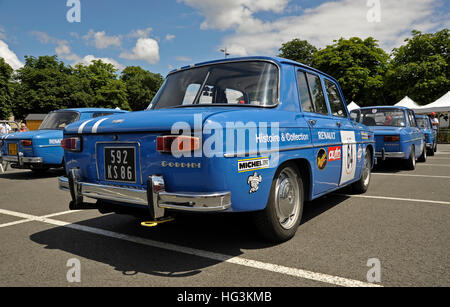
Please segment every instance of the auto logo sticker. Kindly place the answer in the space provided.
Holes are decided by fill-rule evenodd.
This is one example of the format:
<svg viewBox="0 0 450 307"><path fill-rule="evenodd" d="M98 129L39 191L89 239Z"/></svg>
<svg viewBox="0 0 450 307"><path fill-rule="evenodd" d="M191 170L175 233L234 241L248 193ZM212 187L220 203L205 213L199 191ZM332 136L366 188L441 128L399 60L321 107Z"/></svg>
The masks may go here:
<svg viewBox="0 0 450 307"><path fill-rule="evenodd" d="M255 171L253 175L248 177L247 185L248 183L250 186L249 194L251 194L257 192L259 188L259 185L262 181L262 175L258 175Z"/></svg>
<svg viewBox="0 0 450 307"><path fill-rule="evenodd" d="M362 151L363 153L362 147L360 144L358 147L358 154L357 152L358 161L360 161L362 157Z"/></svg>
<svg viewBox="0 0 450 307"><path fill-rule="evenodd" d="M341 160L341 146L336 146L338 147L329 147L328 150L328 160L329 162Z"/></svg>
<svg viewBox="0 0 450 307"><path fill-rule="evenodd" d="M355 135L354 131L341 131L341 140L343 144L342 147L342 164L341 179L340 184L347 182L355 178L357 152Z"/></svg>
<svg viewBox="0 0 450 307"><path fill-rule="evenodd" d="M319 170L324 170L327 164L328 158L328 154L326 150L327 149L322 148L318 151L317 156L317 166Z"/></svg>

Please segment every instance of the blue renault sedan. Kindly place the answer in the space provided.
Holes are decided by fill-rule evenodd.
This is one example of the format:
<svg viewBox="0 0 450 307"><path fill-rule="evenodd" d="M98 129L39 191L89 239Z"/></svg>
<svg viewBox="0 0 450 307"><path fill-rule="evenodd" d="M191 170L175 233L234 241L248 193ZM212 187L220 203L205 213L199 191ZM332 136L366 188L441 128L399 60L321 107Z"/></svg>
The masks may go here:
<svg viewBox="0 0 450 307"><path fill-rule="evenodd" d="M171 71L146 111L109 116L102 122L78 122L65 127L63 144L65 155L67 177L59 177L59 188L71 193L70 209L98 208L101 213L111 212L124 213L138 210L151 216L153 224L170 220L176 212L187 211L200 213L213 212L250 212L256 228L269 240L278 242L287 240L294 235L301 220L304 201L314 199L349 185L358 193L363 193L368 189L375 152L373 134L367 127L351 120L340 86L334 78L310 67L286 59L267 57L247 57L206 62Z"/></svg>
<svg viewBox="0 0 450 307"><path fill-rule="evenodd" d="M425 141L426 145L427 153L430 156L434 156L434 154L437 150L437 133L435 128L434 130L432 126L431 119L426 115L416 115L417 122L419 127L423 132L425 136Z"/></svg>
<svg viewBox="0 0 450 307"><path fill-rule="evenodd" d="M417 161L426 162L427 153L424 141L424 132L419 128L414 111L404 107L390 106L381 106L379 107L365 107L357 110L353 110L351 116L356 122L361 123L369 127L375 134L376 148L375 158L383 160L397 158L403 160L407 169L414 170Z"/></svg>
<svg viewBox="0 0 450 307"><path fill-rule="evenodd" d="M9 162L12 168L25 169L30 169L36 172L41 172L46 171L50 168L56 168L60 167L65 163L63 158L64 152L61 143L63 136L63 130L67 125L80 120L85 120L96 121L97 118L107 115L126 112L127 111L99 108L81 108L77 109L69 109L53 111L47 115L38 130L26 132L18 132L0 136L0 143L1 159L6 162Z"/></svg>

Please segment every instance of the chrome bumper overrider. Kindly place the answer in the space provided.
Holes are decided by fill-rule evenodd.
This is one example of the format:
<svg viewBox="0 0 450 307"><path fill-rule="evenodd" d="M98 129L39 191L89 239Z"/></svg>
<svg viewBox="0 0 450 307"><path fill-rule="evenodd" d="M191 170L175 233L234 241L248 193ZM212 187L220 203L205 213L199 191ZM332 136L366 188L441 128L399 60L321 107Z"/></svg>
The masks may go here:
<svg viewBox="0 0 450 307"><path fill-rule="evenodd" d="M83 203L83 197L93 198L99 200L106 200L144 206L149 208L151 213L156 219L164 216L164 209L201 212L214 212L226 210L231 206L231 192L201 193L172 193L166 192L163 177L154 175L148 178L147 189L145 190L80 182L79 170L73 169L69 173L69 177L59 177L59 189L66 191L70 191L73 201L77 203Z"/></svg>

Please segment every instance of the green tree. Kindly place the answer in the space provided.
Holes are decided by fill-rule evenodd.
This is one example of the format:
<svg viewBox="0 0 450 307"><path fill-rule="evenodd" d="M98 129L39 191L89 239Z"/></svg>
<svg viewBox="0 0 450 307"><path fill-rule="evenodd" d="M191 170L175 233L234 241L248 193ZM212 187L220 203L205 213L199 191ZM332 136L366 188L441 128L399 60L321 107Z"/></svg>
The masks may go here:
<svg viewBox="0 0 450 307"><path fill-rule="evenodd" d="M307 40L301 40L296 38L286 43L283 43L281 48L279 49L280 53L277 55L280 57L296 61L307 65L311 65L315 54L319 50L315 46L311 45Z"/></svg>
<svg viewBox="0 0 450 307"><path fill-rule="evenodd" d="M135 66L129 66L124 69L120 78L126 84L127 98L128 102L132 110L137 111L146 109L152 99L164 81L163 77L159 74L152 73L139 67Z"/></svg>
<svg viewBox="0 0 450 307"><path fill-rule="evenodd" d="M371 37L364 40L360 38L354 37L349 39L342 38L316 53L313 60L313 66L318 69L332 76L338 80L342 88L347 101L356 101L359 105L364 106L386 104L383 89L383 80L388 65L389 55L382 49L378 46L378 41Z"/></svg>
<svg viewBox="0 0 450 307"><path fill-rule="evenodd" d="M12 86L11 79L13 71L12 67L2 58L0 58L0 119L6 119L12 114L11 107L11 96Z"/></svg>
<svg viewBox="0 0 450 307"><path fill-rule="evenodd" d="M400 100L406 95L421 105L425 105L434 101L446 93L450 87L450 56L449 52L450 44L450 40L449 29L444 29L435 33L424 34L419 31L412 31L412 37L405 40L406 44L393 50L389 69L386 74L385 83L386 92L389 92L389 100L392 104Z"/></svg>
<svg viewBox="0 0 450 307"><path fill-rule="evenodd" d="M20 119L24 119L28 113L47 113L53 110L63 108L67 108L73 105L70 98L71 93L74 91L74 80L70 78L72 72L72 68L67 66L62 62L58 60L56 56L41 56L37 58L30 56L25 56L25 65L17 71L15 78L19 83L14 99L13 110L15 116Z"/></svg>

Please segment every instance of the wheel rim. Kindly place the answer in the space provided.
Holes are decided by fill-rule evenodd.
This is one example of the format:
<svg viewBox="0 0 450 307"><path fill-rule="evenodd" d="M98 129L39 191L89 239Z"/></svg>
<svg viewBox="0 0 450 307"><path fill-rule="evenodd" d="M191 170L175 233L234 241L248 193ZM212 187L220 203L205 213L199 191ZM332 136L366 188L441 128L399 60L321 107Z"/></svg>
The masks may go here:
<svg viewBox="0 0 450 307"><path fill-rule="evenodd" d="M364 167L363 174L363 180L364 186L368 186L368 185L370 181L371 167L371 163L369 159L369 154L366 150L365 157Z"/></svg>
<svg viewBox="0 0 450 307"><path fill-rule="evenodd" d="M293 169L289 168L285 168L279 175L276 182L275 195L275 206L278 220L281 226L285 229L289 229L293 227L296 223L299 215L300 210L301 196L296 173Z"/></svg>

